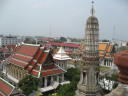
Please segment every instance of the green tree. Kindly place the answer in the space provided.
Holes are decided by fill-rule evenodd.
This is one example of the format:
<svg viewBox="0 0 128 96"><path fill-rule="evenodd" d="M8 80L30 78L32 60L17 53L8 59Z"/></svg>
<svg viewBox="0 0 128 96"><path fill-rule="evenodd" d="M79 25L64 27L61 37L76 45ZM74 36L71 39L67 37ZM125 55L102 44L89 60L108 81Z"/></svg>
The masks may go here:
<svg viewBox="0 0 128 96"><path fill-rule="evenodd" d="M65 42L68 40L64 37L60 37L60 42L64 43Z"/></svg>
<svg viewBox="0 0 128 96"><path fill-rule="evenodd" d="M22 90L24 94L28 96L29 94L33 92L33 90L37 90L38 86L39 79L35 78L30 75L27 75L26 77L21 80L18 84L18 87Z"/></svg>
<svg viewBox="0 0 128 96"><path fill-rule="evenodd" d="M41 92L37 91L35 93L36 96L43 96L43 94Z"/></svg>
<svg viewBox="0 0 128 96"><path fill-rule="evenodd" d="M78 68L71 68L69 69L68 69L66 74L65 75L66 80L68 80L72 82L78 82L79 81L80 71Z"/></svg>
<svg viewBox="0 0 128 96"><path fill-rule="evenodd" d="M128 46L122 46L118 48L118 51L121 51L128 50Z"/></svg>
<svg viewBox="0 0 128 96"><path fill-rule="evenodd" d="M65 73L65 78L68 80L70 80L70 84L65 84L67 85L60 86L57 92L57 96L74 96L75 94L75 92L77 88L77 84L79 80L80 73L78 68L70 68L72 69L68 69L66 75Z"/></svg>

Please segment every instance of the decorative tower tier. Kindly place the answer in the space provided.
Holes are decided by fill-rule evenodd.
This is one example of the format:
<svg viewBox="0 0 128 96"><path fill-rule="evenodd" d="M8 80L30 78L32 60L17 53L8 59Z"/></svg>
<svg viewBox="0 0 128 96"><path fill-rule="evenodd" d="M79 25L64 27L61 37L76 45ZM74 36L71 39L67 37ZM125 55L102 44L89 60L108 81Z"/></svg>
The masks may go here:
<svg viewBox="0 0 128 96"><path fill-rule="evenodd" d="M83 57L83 63L81 65L81 71L80 80L77 87L78 87L77 91L76 92L76 96L101 96L100 93L100 89L101 91L99 84L98 85L99 81L99 58L98 49L99 33L99 26L98 19L94 16L94 12L93 3L95 2L92 2L91 16L87 19L86 27L85 31L86 29L85 38L85 47Z"/></svg>
<svg viewBox="0 0 128 96"><path fill-rule="evenodd" d="M67 70L67 64L70 59L71 61L71 59L67 54L63 48L64 47L60 47L59 51L53 56L54 59L57 65L64 69L66 72Z"/></svg>

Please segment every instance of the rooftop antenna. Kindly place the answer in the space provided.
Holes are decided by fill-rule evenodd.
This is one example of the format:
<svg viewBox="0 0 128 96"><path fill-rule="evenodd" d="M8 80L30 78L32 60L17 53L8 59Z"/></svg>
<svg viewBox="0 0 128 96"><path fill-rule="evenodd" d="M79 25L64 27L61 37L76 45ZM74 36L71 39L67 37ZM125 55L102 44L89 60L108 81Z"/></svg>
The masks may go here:
<svg viewBox="0 0 128 96"><path fill-rule="evenodd" d="M112 40L115 40L115 37L116 33L115 35L116 31L116 27L114 25L113 29L113 33Z"/></svg>
<svg viewBox="0 0 128 96"><path fill-rule="evenodd" d="M49 36L50 38L52 34L51 30L52 32L52 27L50 23L49 28Z"/></svg>

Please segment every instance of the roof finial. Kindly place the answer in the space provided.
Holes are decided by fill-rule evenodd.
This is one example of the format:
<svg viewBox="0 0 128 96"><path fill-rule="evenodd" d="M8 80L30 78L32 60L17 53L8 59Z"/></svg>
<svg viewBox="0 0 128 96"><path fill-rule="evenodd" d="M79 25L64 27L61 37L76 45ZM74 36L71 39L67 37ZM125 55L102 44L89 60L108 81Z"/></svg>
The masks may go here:
<svg viewBox="0 0 128 96"><path fill-rule="evenodd" d="M92 0L92 5L91 14L93 17L94 13L94 1Z"/></svg>

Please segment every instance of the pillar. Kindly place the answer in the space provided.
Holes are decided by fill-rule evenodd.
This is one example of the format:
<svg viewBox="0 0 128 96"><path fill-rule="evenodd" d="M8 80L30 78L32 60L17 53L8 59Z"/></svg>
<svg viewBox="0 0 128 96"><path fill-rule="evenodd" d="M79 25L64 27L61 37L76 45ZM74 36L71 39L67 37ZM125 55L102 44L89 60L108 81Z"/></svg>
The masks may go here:
<svg viewBox="0 0 128 96"><path fill-rule="evenodd" d="M64 82L64 72L62 75L62 82Z"/></svg>
<svg viewBox="0 0 128 96"><path fill-rule="evenodd" d="M59 75L57 75L57 82L59 82Z"/></svg>
<svg viewBox="0 0 128 96"><path fill-rule="evenodd" d="M82 84L83 80L83 72L81 72L80 77L80 84Z"/></svg>
<svg viewBox="0 0 128 96"><path fill-rule="evenodd" d="M44 87L47 87L47 77L44 77Z"/></svg>
<svg viewBox="0 0 128 96"><path fill-rule="evenodd" d="M51 84L54 82L53 77L52 75L51 78Z"/></svg>

